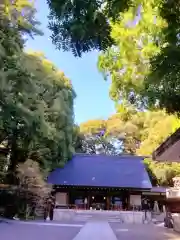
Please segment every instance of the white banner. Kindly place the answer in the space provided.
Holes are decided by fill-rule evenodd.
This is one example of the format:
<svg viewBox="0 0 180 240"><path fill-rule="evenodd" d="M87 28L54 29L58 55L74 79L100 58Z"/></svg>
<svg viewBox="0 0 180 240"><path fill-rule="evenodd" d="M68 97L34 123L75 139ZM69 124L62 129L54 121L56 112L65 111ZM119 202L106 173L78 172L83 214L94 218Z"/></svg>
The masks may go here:
<svg viewBox="0 0 180 240"><path fill-rule="evenodd" d="M133 206L141 206L141 195L130 195L130 205Z"/></svg>

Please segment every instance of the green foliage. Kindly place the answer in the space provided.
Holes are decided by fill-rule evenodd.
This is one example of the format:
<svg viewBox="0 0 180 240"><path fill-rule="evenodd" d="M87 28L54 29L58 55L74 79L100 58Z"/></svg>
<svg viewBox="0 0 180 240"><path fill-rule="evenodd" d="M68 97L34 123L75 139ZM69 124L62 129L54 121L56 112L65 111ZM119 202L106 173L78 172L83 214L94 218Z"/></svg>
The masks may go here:
<svg viewBox="0 0 180 240"><path fill-rule="evenodd" d="M180 120L175 116L166 114L165 111L150 111L140 112L128 104L120 104L116 106L117 112L111 116L106 120L90 120L80 125L80 132L86 136L91 135L98 135L104 130L104 137L110 139L115 139L120 143L121 141L121 151L124 151L126 153L143 155L147 156L151 155L154 150L171 134L180 127Z"/></svg>
<svg viewBox="0 0 180 240"><path fill-rule="evenodd" d="M180 126L180 121L176 116L172 115L168 115L164 112L162 111L158 111L156 112L148 112L145 114L144 125L143 134L143 138L139 149L137 149L137 154L148 156L152 154L152 153L162 142L166 140L166 138L176 131Z"/></svg>
<svg viewBox="0 0 180 240"><path fill-rule="evenodd" d="M84 135L83 141L82 139L81 149L80 153L93 154L98 154L113 155L117 155L121 154L121 150L116 148L114 144L114 140L113 138L103 137L105 136L100 136L96 134L91 134L87 135Z"/></svg>
<svg viewBox="0 0 180 240"><path fill-rule="evenodd" d="M180 68L179 62L180 58L179 34L180 14L180 7L179 2L172 1L162 1L163 3L161 9L161 14L168 24L163 30L163 33L165 37L162 45L159 54L151 59L151 69L150 73L147 77L145 85L144 95L148 96L148 100L150 105L151 106L155 104L161 108L165 108L170 113L180 113L180 108L179 104L180 98L180 82L179 78Z"/></svg>
<svg viewBox="0 0 180 240"><path fill-rule="evenodd" d="M68 160L73 152L72 142L73 118L73 99L75 96L74 92L71 87L69 80L64 76L62 72L58 71L52 63L42 56L40 57L36 54L22 54L16 58L15 57L13 68L16 67L16 71L8 68L6 72L6 83L0 90L2 95L3 127L8 133L8 145L11 150L11 160L13 164L12 168L14 169L18 162L24 161L28 158L38 161L44 169L49 170ZM8 66L10 66L9 61L8 62Z"/></svg>
<svg viewBox="0 0 180 240"><path fill-rule="evenodd" d="M162 0L156 1L153 0L149 1L144 0L142 1L135 0L133 6L131 7L121 15L120 19L115 22L111 22L111 35L115 42L115 46L109 48L99 56L98 65L99 70L106 76L110 76L112 82L110 91L110 95L113 100L125 99L139 107L162 109L166 109L170 113L180 113L179 102L180 85L179 80L179 57L180 53L179 40L180 9L179 3L172 1L166 1Z"/></svg>
<svg viewBox="0 0 180 240"><path fill-rule="evenodd" d="M114 155L118 155L121 153L121 149L116 148L114 144L118 145L119 143L117 139L107 134L107 122L104 120L97 119L95 120L90 120L81 124L80 125L80 132L82 141L81 142L81 152L89 154L99 154Z"/></svg>
<svg viewBox="0 0 180 240"><path fill-rule="evenodd" d="M159 8L160 1L155 1L153 0L149 1L143 0L140 5L139 1L135 1L136 3L133 7L129 8L129 10L122 14L120 20L111 23L112 28L111 35L114 40L116 44L103 53L99 56L98 65L99 70L106 75L110 75L112 83L111 85L110 94L111 98L116 101L123 98L129 100L129 97L132 97L132 94L139 95L144 87L144 79L149 73L149 64L150 58L158 53L160 49L159 47L162 41L163 36L161 31L165 24L164 20L159 16Z"/></svg>
<svg viewBox="0 0 180 240"><path fill-rule="evenodd" d="M80 125L80 132L81 132L87 135L90 134L99 134L100 132L100 131L104 130L106 126L106 122L105 121L100 119L95 119L97 120L88 120L88 121L81 124Z"/></svg>
<svg viewBox="0 0 180 240"><path fill-rule="evenodd" d="M52 40L56 47L65 51L72 51L75 56L80 56L84 53L95 49L100 51L106 49L114 43L113 39L110 35L111 29L109 22L109 18L115 19L119 16L119 12L127 8L131 0L116 1L118 0L105 0L101 1L97 0L73 0L75 1L68 0L64 1L64 0L59 1L57 0L47 0L50 9L49 22L49 27L52 32Z"/></svg>
<svg viewBox="0 0 180 240"><path fill-rule="evenodd" d="M180 176L180 164L178 163L161 163L153 161L149 159L147 159L146 158L145 163L150 174L150 176L154 183L163 186L173 186L173 181L172 179L177 176Z"/></svg>
<svg viewBox="0 0 180 240"><path fill-rule="evenodd" d="M166 110L170 113L179 112L179 50L179 37L180 9L179 2L160 0L156 1L138 0L129 1L103 0L104 1L92 0L87 1L81 0L67 1L47 0L50 9L49 26L52 32L52 40L57 48L73 52L75 56L80 56L85 52L96 49L103 52L99 57L98 66L99 70L106 76L110 76L112 81L110 92L111 98L116 101L123 98L140 107L159 107Z"/></svg>
<svg viewBox="0 0 180 240"><path fill-rule="evenodd" d="M1 0L0 8L1 16L1 23L4 27L11 26L11 28L16 29L19 33L23 35L26 34L30 35L32 37L35 35L41 35L43 34L38 27L41 24L35 19L36 10L32 1L24 0L18 0L14 1L8 0Z"/></svg>
<svg viewBox="0 0 180 240"><path fill-rule="evenodd" d="M73 147L76 153L80 153L84 152L82 145L83 145L84 135L83 135L81 131L80 133L80 127L78 125L74 125L73 130L73 137L72 135L73 143Z"/></svg>
<svg viewBox="0 0 180 240"><path fill-rule="evenodd" d="M82 152L91 154L102 153L113 155L126 154L134 154L142 156L151 156L152 153L163 141L180 127L180 120L174 115L169 115L164 111L149 111L141 112L126 103L124 103L116 106L117 112L106 120L91 120L81 124L80 128L82 138L81 145ZM172 179L174 177L180 175L180 163L160 163L153 161L150 159L146 159L145 162L147 169L152 181L153 185L163 185L170 186L173 184ZM104 132L103 136L99 133Z"/></svg>
<svg viewBox="0 0 180 240"><path fill-rule="evenodd" d="M28 159L38 162L41 168L46 172L58 166L62 166L72 155L74 151L73 142L73 127L74 123L73 102L75 95L69 79L66 78L63 72L59 71L42 53L23 53L22 27L19 30L19 23L25 22L19 20L19 14L17 20L17 24L14 24L9 16L5 13L0 29L1 33L0 38L0 104L1 111L0 118L0 144L4 144L9 153L9 158L5 163L8 169L7 181L15 184L16 169L19 163L23 163ZM19 12L23 11L23 2L18 0L19 6ZM27 30L33 33L33 25L28 25L32 27ZM6 169L2 165L1 169Z"/></svg>

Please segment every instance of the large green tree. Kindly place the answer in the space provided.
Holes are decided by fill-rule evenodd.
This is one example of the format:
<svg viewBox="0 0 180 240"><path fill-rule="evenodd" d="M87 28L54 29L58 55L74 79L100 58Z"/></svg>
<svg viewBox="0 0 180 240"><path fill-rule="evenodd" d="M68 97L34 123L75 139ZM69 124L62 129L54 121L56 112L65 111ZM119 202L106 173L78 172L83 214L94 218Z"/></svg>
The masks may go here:
<svg viewBox="0 0 180 240"><path fill-rule="evenodd" d="M58 71L54 65L43 56L39 56L36 54L22 54L7 61L8 67L4 73L6 76L4 79L5 83L1 85L0 89L2 98L1 100L2 126L5 132L7 147L11 153L9 170L14 172L19 161L20 163L30 158L39 162L44 169L49 170L68 160L73 152L73 141L72 137L73 123L73 100L75 96L74 92L68 79L64 76L62 72Z"/></svg>
<svg viewBox="0 0 180 240"><path fill-rule="evenodd" d="M8 200L19 213L23 211L23 215L26 215L28 211L38 205L43 206L43 201L50 189L46 185L44 181L47 173L56 167L60 167L71 158L75 148L77 148L77 134L74 128L74 121L73 102L75 94L70 81L60 70L41 53L37 52L24 53L24 38L27 34L31 36L42 33L37 28L38 23L35 19L35 10L32 4L28 0L6 1L1 1L0 9L1 13L0 26L0 128L0 182L7 184L18 186L11 196L8 195ZM5 216L10 217L14 216L14 211L12 212L6 207Z"/></svg>
<svg viewBox="0 0 180 240"><path fill-rule="evenodd" d="M74 122L73 105L73 101L75 94L70 82L61 71L59 71L42 53L25 53L23 50L24 43L22 34L34 32L34 22L30 21L31 19L27 17L29 25L24 24L26 21L26 10L24 13L24 8L26 1L17 1L17 5L7 4L3 6L4 15L0 24L1 37L0 46L1 50L0 57L0 106L1 110L0 119L0 128L1 134L0 144L4 144L9 153L6 164L8 168L8 176L7 180L14 183L14 177L17 166L20 162L24 162L29 158L38 162L43 169L47 171L64 163L70 158L74 150L73 145L73 128ZM14 22L11 17L17 7L18 15Z"/></svg>

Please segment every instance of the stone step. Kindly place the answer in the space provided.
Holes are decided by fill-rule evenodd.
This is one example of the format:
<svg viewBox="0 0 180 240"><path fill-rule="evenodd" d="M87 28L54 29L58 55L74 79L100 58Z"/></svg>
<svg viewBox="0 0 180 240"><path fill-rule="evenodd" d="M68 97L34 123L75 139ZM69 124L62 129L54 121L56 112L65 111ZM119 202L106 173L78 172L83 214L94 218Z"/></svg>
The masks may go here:
<svg viewBox="0 0 180 240"><path fill-rule="evenodd" d="M75 221L84 221L99 220L104 220L108 222L115 222L113 223L118 222L122 222L121 218L116 216L104 217L100 216L102 217L97 217L96 215L96 217L92 215L76 215L74 218Z"/></svg>
<svg viewBox="0 0 180 240"><path fill-rule="evenodd" d="M85 212L66 210L61 210L57 209L55 212L54 217L54 219L59 220L66 220L68 219L74 221L80 221L86 222L95 221L99 221L104 222L102 221L110 222L129 223L137 223L137 224L146 222L145 221L145 216L144 212L100 212L96 211L98 212L83 211ZM152 219L149 217L151 216L148 212L147 217L147 222L150 223Z"/></svg>

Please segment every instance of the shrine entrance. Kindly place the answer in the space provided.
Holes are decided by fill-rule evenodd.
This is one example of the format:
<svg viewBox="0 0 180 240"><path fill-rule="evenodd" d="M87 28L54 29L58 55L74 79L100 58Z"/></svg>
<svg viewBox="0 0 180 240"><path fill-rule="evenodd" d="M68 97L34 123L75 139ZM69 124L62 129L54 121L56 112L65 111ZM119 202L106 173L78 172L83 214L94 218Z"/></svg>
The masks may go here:
<svg viewBox="0 0 180 240"><path fill-rule="evenodd" d="M91 209L102 210L106 210L107 208L107 196L104 194L97 193L92 196L91 197L90 202L90 206L93 208Z"/></svg>

